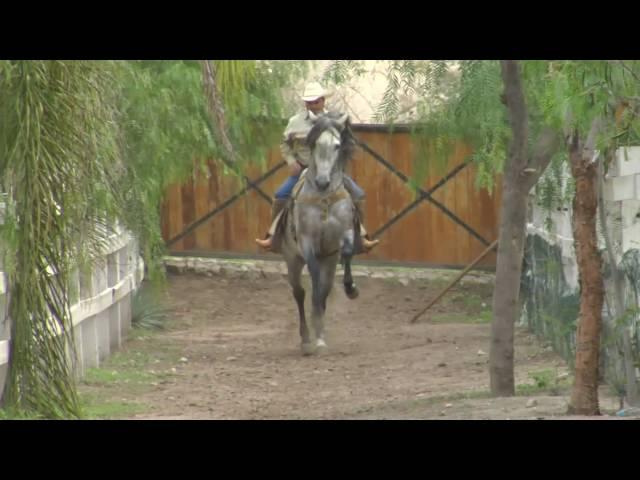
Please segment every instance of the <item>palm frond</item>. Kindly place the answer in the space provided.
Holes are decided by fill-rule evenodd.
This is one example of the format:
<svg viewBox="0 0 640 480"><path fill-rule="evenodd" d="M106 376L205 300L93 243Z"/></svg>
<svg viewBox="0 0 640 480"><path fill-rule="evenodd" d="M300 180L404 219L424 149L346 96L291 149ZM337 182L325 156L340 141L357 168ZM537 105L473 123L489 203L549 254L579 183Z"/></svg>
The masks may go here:
<svg viewBox="0 0 640 480"><path fill-rule="evenodd" d="M9 273L11 293L9 310L12 323L10 370L5 393L5 402L15 407L40 413L48 418L78 417L80 412L70 360L74 349L69 305L69 272L76 267L80 251L90 258L98 255L106 240L104 229L97 228L115 209L108 194L110 187L103 174L119 159L113 98L111 63L97 62L24 61L14 63L9 72L0 78L1 116L3 124L16 126L1 138L0 150L6 154L2 174L13 180L11 202L15 211L6 241L9 255L16 256Z"/></svg>

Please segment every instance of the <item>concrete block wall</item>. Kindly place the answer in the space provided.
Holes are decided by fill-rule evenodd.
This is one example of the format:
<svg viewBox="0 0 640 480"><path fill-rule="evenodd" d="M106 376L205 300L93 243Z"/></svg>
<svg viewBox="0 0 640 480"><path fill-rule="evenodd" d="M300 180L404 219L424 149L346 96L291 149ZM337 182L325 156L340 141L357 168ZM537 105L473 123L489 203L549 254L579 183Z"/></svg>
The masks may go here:
<svg viewBox="0 0 640 480"><path fill-rule="evenodd" d="M97 367L120 347L131 326L131 296L139 286L144 276L144 264L138 253L137 241L120 226L116 226L102 260L89 271L78 271L73 275L72 283L76 292L72 294L71 313L75 343L75 356L72 360L78 377L82 377L88 368ZM0 396L4 387L8 365L10 342L10 331L7 310L7 288L5 274L0 271Z"/></svg>
<svg viewBox="0 0 640 480"><path fill-rule="evenodd" d="M631 249L640 249L640 147L627 147L618 150L606 176L603 193L605 216L618 262L624 253ZM537 234L549 242L561 248L566 279L571 286L577 288L578 282L571 218L571 206L567 205L562 209L548 213L543 208L536 205L535 198L532 193L530 205L531 209L527 230L529 234ZM600 247L605 248L604 238L599 231ZM546 220L550 215L552 227L547 229ZM569 177L568 170L564 175L565 179Z"/></svg>
<svg viewBox="0 0 640 480"><path fill-rule="evenodd" d="M629 147L618 150L605 178L603 193L603 204L604 214L616 257L616 262L619 263L623 255L631 249L640 249L640 147ZM537 205L535 196L531 193L529 219L527 230L528 235L538 235L550 244L560 247L563 273L569 289L578 292L578 273L571 220L571 204L549 214L543 207ZM606 247L600 224L600 216L598 216L598 227L599 245L602 250ZM550 214L552 226L547 229L546 220ZM635 322L631 329L640 329L640 322ZM605 286L610 294L611 286L605 281ZM603 312L606 321L611 321L606 315L606 305ZM568 170L565 175L566 180L569 175Z"/></svg>
<svg viewBox="0 0 640 480"><path fill-rule="evenodd" d="M551 212L547 212L546 209L538 205L533 190L530 194L530 200L529 221L527 227L527 233L531 235L536 234L549 243L560 247L564 274L568 285L574 288L578 288L578 278L571 218L571 205L565 205ZM571 175L567 165L562 172L563 185L566 185ZM550 225L547 224L550 219Z"/></svg>
<svg viewBox="0 0 640 480"><path fill-rule="evenodd" d="M632 249L640 249L640 147L627 147L618 150L606 177L604 193L604 201L605 213L618 262L624 253Z"/></svg>

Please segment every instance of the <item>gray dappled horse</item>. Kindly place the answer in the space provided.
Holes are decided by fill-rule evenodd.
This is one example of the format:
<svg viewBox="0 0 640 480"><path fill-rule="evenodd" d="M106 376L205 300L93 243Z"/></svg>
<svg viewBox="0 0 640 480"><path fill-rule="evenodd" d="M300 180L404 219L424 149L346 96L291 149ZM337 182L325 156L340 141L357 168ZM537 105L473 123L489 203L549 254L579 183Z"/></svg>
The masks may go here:
<svg viewBox="0 0 640 480"><path fill-rule="evenodd" d="M343 281L346 295L351 299L358 297L358 290L353 281L351 273L351 263L355 245L354 205L349 194L345 189L343 180L345 164L351 157L355 144L348 122L348 115L332 113L317 117L310 112L314 124L307 137L311 155L303 186L294 198L283 224L281 251L288 266L288 279L298 306L303 354L308 355L327 347L324 337L324 317L326 309L326 300L332 288L337 264L340 256L344 264L344 276ZM307 264L312 284L312 323L316 339L314 345L311 341L309 330L306 323L304 302L306 293L301 284L301 272Z"/></svg>

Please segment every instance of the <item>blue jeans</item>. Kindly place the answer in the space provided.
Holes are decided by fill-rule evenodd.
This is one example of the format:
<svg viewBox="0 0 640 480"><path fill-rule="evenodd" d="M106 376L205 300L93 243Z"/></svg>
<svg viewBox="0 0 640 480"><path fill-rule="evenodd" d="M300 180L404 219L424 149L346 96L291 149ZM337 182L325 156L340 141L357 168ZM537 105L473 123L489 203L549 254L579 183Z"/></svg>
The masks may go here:
<svg viewBox="0 0 640 480"><path fill-rule="evenodd" d="M289 176L275 193L275 199L286 199L290 197L294 187L300 176ZM355 182L352 178L347 175L344 175L344 183L345 187L355 201L364 199L365 193Z"/></svg>
<svg viewBox="0 0 640 480"><path fill-rule="evenodd" d="M275 193L275 199L286 199L290 197L292 193L294 187L301 175L296 176L291 176L287 178L287 179Z"/></svg>

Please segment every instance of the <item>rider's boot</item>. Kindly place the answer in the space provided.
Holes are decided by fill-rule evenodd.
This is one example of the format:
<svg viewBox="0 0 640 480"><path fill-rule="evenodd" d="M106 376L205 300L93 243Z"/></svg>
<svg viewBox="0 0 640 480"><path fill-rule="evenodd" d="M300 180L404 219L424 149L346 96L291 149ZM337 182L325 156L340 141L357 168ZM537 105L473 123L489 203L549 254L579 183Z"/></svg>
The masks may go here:
<svg viewBox="0 0 640 480"><path fill-rule="evenodd" d="M261 247L267 250L271 250L272 244L272 238L275 231L276 225L275 221L282 210L283 210L287 203L288 199L281 199L275 198L272 204L272 212L271 225L264 239L255 239L256 243Z"/></svg>
<svg viewBox="0 0 640 480"><path fill-rule="evenodd" d="M379 240L370 238L363 224L364 220L365 204L365 198L359 200L355 200L354 204L356 208L359 220L360 228L360 235L362 242L363 252L368 252L378 244Z"/></svg>

